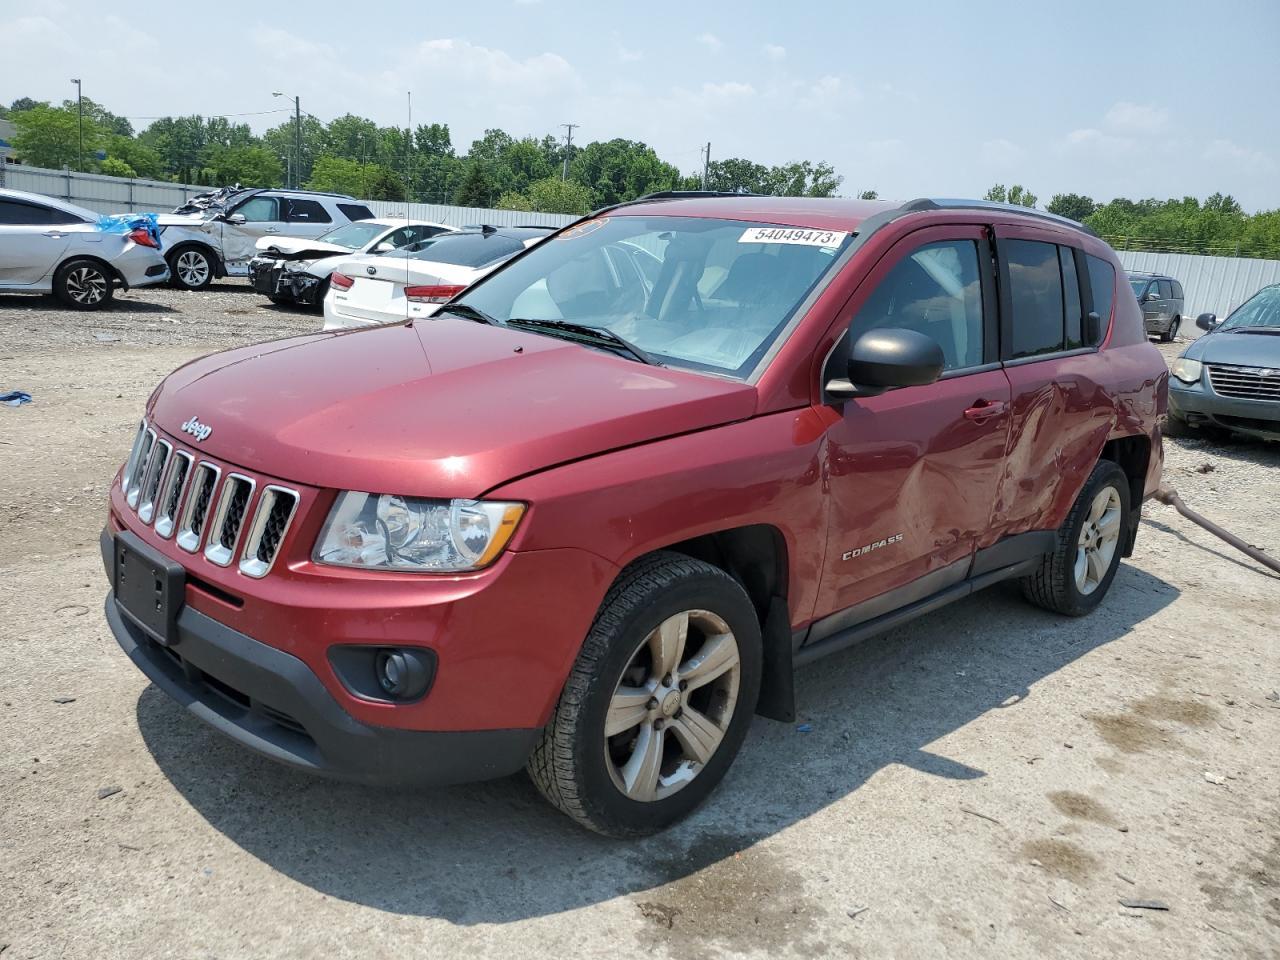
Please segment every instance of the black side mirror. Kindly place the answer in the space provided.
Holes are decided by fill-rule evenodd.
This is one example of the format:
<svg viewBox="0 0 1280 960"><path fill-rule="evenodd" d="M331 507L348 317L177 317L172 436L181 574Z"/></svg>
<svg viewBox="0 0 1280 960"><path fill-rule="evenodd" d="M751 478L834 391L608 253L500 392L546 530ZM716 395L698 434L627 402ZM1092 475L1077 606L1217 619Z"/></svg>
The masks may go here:
<svg viewBox="0 0 1280 960"><path fill-rule="evenodd" d="M1195 322L1197 327L1206 331L1211 331L1217 326L1219 322L1215 313L1203 313L1197 317Z"/></svg>
<svg viewBox="0 0 1280 960"><path fill-rule="evenodd" d="M873 396L895 387L926 385L939 380L945 364L945 357L939 344L929 336L915 331L898 328L884 328L867 331L852 343L847 368L847 379L833 379L826 384L826 393L839 397Z"/></svg>

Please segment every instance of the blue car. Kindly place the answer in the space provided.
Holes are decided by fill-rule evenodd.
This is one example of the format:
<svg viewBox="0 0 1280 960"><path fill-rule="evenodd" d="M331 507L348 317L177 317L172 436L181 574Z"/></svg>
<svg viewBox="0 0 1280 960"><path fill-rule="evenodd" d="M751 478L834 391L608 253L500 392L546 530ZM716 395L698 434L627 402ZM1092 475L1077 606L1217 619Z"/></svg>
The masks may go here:
<svg viewBox="0 0 1280 960"><path fill-rule="evenodd" d="M1280 283L1263 288L1221 322L1214 314L1200 314L1195 324L1210 334L1193 341L1172 364L1169 394L1169 412L1172 429L1215 427L1268 440L1280 440Z"/></svg>

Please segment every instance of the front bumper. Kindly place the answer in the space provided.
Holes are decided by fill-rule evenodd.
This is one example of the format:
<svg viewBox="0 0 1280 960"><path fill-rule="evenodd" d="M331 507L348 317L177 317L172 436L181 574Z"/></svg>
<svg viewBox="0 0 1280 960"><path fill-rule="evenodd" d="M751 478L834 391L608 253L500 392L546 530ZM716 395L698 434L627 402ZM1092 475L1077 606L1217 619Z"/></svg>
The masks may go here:
<svg viewBox="0 0 1280 960"><path fill-rule="evenodd" d="M304 305L315 305L319 303L318 294L325 279L303 271L285 269L288 261L278 259L256 258L248 263L248 274L251 284L257 292L275 299L289 301Z"/></svg>
<svg viewBox="0 0 1280 960"><path fill-rule="evenodd" d="M464 731L417 731L382 727L357 720L342 708L307 664L295 657L230 628L188 605L178 615L173 643L162 647L124 613L111 591L105 601L106 620L123 651L153 683L190 712L231 739L257 753L300 770L346 780L396 784L439 785L496 778L516 772L523 766L541 733L538 728ZM104 530L101 546L108 573L112 568L112 540Z"/></svg>
<svg viewBox="0 0 1280 960"><path fill-rule="evenodd" d="M1202 381L1192 386L1170 377L1169 408L1171 414L1191 425L1206 424L1264 439L1280 440L1280 401L1239 399L1224 397L1216 393Z"/></svg>

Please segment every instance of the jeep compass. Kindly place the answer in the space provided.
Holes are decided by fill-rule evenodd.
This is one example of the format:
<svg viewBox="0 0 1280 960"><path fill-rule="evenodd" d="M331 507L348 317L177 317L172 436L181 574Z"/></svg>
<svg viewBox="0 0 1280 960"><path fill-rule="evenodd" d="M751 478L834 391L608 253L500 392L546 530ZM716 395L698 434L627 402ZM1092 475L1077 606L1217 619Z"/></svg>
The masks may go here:
<svg viewBox="0 0 1280 960"><path fill-rule="evenodd" d="M313 334L205 356L171 373L150 396L131 451L112 488L102 550L110 584L105 615L122 649L156 685L197 716L248 748L303 770L373 782L451 783L527 771L548 801L583 825L614 837L650 834L690 812L717 786L740 748L753 714L794 719L794 669L1001 581L1017 580L1029 601L1066 616L1086 615L1102 601L1135 540L1141 506L1159 482L1168 375L1113 251L1080 225L1036 211L972 201L872 201L663 193L596 213L552 234L423 319L363 330Z"/></svg>

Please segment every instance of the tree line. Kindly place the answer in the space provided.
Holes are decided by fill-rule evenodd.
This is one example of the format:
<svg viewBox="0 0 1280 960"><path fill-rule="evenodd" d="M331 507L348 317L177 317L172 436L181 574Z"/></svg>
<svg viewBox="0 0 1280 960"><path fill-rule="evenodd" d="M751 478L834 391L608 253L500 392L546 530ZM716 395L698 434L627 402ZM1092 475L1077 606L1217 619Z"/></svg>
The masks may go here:
<svg viewBox="0 0 1280 960"><path fill-rule="evenodd" d="M76 100L55 105L22 97L0 111L16 128L14 151L23 162L44 167L68 166L110 175L218 186L235 183L260 187L290 185L349 194L366 199L437 203L578 214L660 190L702 188L702 171L687 175L642 142L619 138L573 146L571 151L555 136L517 138L500 129L487 129L464 154L454 146L448 124L419 124L412 129L384 126L350 113L326 123L306 113L296 129L292 118L256 136L248 125L221 117L160 117L141 130L88 97L83 100L83 156ZM740 158L711 161L706 172L708 188L792 196L833 197L843 180L827 162L805 160L771 167Z"/></svg>

